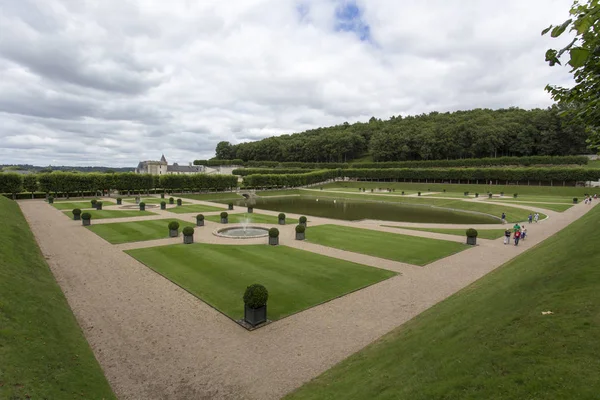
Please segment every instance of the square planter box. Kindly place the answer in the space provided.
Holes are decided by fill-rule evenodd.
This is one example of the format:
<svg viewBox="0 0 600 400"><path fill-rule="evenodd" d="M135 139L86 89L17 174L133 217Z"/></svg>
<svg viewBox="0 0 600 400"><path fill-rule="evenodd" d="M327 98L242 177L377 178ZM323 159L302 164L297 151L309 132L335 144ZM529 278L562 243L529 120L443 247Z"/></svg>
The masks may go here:
<svg viewBox="0 0 600 400"><path fill-rule="evenodd" d="M253 213L253 207L248 207L247 212L249 213Z"/></svg>
<svg viewBox="0 0 600 400"><path fill-rule="evenodd" d="M145 211L145 205L141 206L143 205L140 205L140 211Z"/></svg>
<svg viewBox="0 0 600 400"><path fill-rule="evenodd" d="M305 232L301 232L303 233L296 232L296 240L305 240Z"/></svg>
<svg viewBox="0 0 600 400"><path fill-rule="evenodd" d="M82 224L83 226L87 226L91 225L91 220L82 220Z"/></svg>
<svg viewBox="0 0 600 400"><path fill-rule="evenodd" d="M221 218L221 223L223 224L227 224L228 222L228 218Z"/></svg>
<svg viewBox="0 0 600 400"><path fill-rule="evenodd" d="M196 226L204 226L204 220L197 220L196 222Z"/></svg>
<svg viewBox="0 0 600 400"><path fill-rule="evenodd" d="M279 219L278 221L279 225L284 225L286 224L285 219Z"/></svg>
<svg viewBox="0 0 600 400"><path fill-rule="evenodd" d="M244 320L249 324L253 326L253 327L259 324L263 323L267 321L267 309L266 304L265 306L255 309L250 308L245 306L244 316Z"/></svg>
<svg viewBox="0 0 600 400"><path fill-rule="evenodd" d="M169 200L169 204L174 204L174 200Z"/></svg>
<svg viewBox="0 0 600 400"><path fill-rule="evenodd" d="M52 198L48 198L48 202L49 204L53 204L54 203L54 199Z"/></svg>
<svg viewBox="0 0 600 400"><path fill-rule="evenodd" d="M176 230L173 230L169 229L169 237L178 237L178 232L180 231Z"/></svg>
<svg viewBox="0 0 600 400"><path fill-rule="evenodd" d="M279 243L279 238L277 237L269 237L269 242L268 240L269 245L278 245Z"/></svg>
<svg viewBox="0 0 600 400"><path fill-rule="evenodd" d="M81 219L81 215L79 214L74 214L73 217L74 220L79 220Z"/></svg>
<svg viewBox="0 0 600 400"><path fill-rule="evenodd" d="M166 210L166 204L161 204L160 209L162 210Z"/></svg>
<svg viewBox="0 0 600 400"><path fill-rule="evenodd" d="M122 199L118 199L116 200L117 204L118 205L122 205Z"/></svg>
<svg viewBox="0 0 600 400"><path fill-rule="evenodd" d="M96 210L102 210L102 205L101 203L97 203L96 206Z"/></svg>
<svg viewBox="0 0 600 400"><path fill-rule="evenodd" d="M233 204L229 204L228 206L228 210L234 210L234 208Z"/></svg>
<svg viewBox="0 0 600 400"><path fill-rule="evenodd" d="M183 240L184 238L183 243L186 244L192 244L193 242L193 235L190 236L184 235Z"/></svg>
<svg viewBox="0 0 600 400"><path fill-rule="evenodd" d="M475 237L467 237L467 244L470 245L474 245L472 246L476 245L477 238Z"/></svg>

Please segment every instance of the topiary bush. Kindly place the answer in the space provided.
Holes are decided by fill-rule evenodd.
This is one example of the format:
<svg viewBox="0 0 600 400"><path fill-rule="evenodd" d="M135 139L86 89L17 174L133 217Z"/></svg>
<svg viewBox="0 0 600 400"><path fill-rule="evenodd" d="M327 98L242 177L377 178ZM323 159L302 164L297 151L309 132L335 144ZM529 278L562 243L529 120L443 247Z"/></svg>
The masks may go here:
<svg viewBox="0 0 600 400"><path fill-rule="evenodd" d="M81 209L77 208L75 209L73 209L72 212L73 215L81 215L82 212Z"/></svg>
<svg viewBox="0 0 600 400"><path fill-rule="evenodd" d="M49 204L53 204L54 200L54 197L52 196L48 196L48 202Z"/></svg>
<svg viewBox="0 0 600 400"><path fill-rule="evenodd" d="M141 202L140 201L139 206L144 207L145 207L146 203L145 202Z"/></svg>
<svg viewBox="0 0 600 400"><path fill-rule="evenodd" d="M478 198L479 197L479 193L475 193L475 197Z"/></svg>
<svg viewBox="0 0 600 400"><path fill-rule="evenodd" d="M295 228L296 233L304 233L306 229L307 228L303 225L297 225Z"/></svg>
<svg viewBox="0 0 600 400"><path fill-rule="evenodd" d="M91 220L91 214L87 212L86 212L82 214L81 215L81 219L84 220Z"/></svg>
<svg viewBox="0 0 600 400"><path fill-rule="evenodd" d="M478 234L477 230L473 229L474 228L470 228L466 230L466 236L469 237L477 237L478 235Z"/></svg>
<svg viewBox="0 0 600 400"><path fill-rule="evenodd" d="M185 226L182 231L183 235L188 236L193 236L194 232L194 228L190 226Z"/></svg>
<svg viewBox="0 0 600 400"><path fill-rule="evenodd" d="M419 190L418 195L419 196L421 196L421 192Z"/></svg>
<svg viewBox="0 0 600 400"><path fill-rule="evenodd" d="M177 199L177 205L180 206L182 205L182 199Z"/></svg>
<svg viewBox="0 0 600 400"><path fill-rule="evenodd" d="M248 286L243 296L243 300L246 306L253 309L262 308L260 307L266 306L268 299L268 291L263 285L257 284L253 284Z"/></svg>
<svg viewBox="0 0 600 400"><path fill-rule="evenodd" d="M179 222L175 221L171 221L170 223L169 221L168 228L171 230L178 230L180 225Z"/></svg>
<svg viewBox="0 0 600 400"><path fill-rule="evenodd" d="M228 213L224 211L225 212L221 212L220 215L221 218L224 219L228 218Z"/></svg>
<svg viewBox="0 0 600 400"><path fill-rule="evenodd" d="M203 214L199 214L196 216L196 220L197 220L201 221L205 219L204 215Z"/></svg>
<svg viewBox="0 0 600 400"><path fill-rule="evenodd" d="M517 198L518 196L517 192L516 194L515 192L513 195L514 198Z"/></svg>
<svg viewBox="0 0 600 400"><path fill-rule="evenodd" d="M171 197L169 199L169 204L174 204L174 199L175 198Z"/></svg>
<svg viewBox="0 0 600 400"><path fill-rule="evenodd" d="M287 216L283 213L281 213L278 215L278 219L285 219L286 217Z"/></svg>
<svg viewBox="0 0 600 400"><path fill-rule="evenodd" d="M307 218L305 216L301 216L299 219L299 222L305 224L307 222Z"/></svg>
<svg viewBox="0 0 600 400"><path fill-rule="evenodd" d="M92 207L94 207L95 209L97 202L97 201L98 200L94 199L90 201L92 202L91 203Z"/></svg>
<svg viewBox="0 0 600 400"><path fill-rule="evenodd" d="M277 238L279 235L279 230L276 228L271 228L268 233L270 238Z"/></svg>
<svg viewBox="0 0 600 400"><path fill-rule="evenodd" d="M577 204L578 202L578 198L574 197L573 200L573 204Z"/></svg>

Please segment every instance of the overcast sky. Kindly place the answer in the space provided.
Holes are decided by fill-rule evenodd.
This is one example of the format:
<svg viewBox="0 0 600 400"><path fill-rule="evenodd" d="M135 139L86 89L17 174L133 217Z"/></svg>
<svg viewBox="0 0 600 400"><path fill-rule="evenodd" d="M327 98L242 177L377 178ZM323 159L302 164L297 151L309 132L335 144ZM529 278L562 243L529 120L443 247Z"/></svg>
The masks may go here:
<svg viewBox="0 0 600 400"><path fill-rule="evenodd" d="M0 164L136 166L139 160L158 159L163 152L170 163L214 157L215 144L224 139L234 143L319 127L391 116L476 108L545 107L553 103L543 88L548 83L570 85L568 68L549 68L544 61L545 50L566 41L539 36L543 27L566 20L572 0L151 0L0 0Z"/></svg>

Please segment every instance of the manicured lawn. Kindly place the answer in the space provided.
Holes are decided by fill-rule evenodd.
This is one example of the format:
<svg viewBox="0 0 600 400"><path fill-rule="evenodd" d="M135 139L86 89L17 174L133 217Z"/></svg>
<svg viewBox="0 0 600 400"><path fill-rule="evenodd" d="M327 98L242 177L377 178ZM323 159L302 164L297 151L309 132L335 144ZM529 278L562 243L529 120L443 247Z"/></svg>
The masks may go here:
<svg viewBox="0 0 600 400"><path fill-rule="evenodd" d="M177 198L178 197L206 201L227 200L231 199L233 201L239 200L243 198L242 196L234 192L222 192L220 193L193 194L181 194L176 197L167 195L166 197L173 197Z"/></svg>
<svg viewBox="0 0 600 400"><path fill-rule="evenodd" d="M345 250L417 265L425 265L436 260L467 249L467 245L459 243L435 239L424 238L365 229L334 225L321 225L313 227L308 227L306 231L306 240L313 243Z"/></svg>
<svg viewBox="0 0 600 400"><path fill-rule="evenodd" d="M147 197L145 198L141 198L141 202L145 202L147 204L160 204L163 200L168 206L169 204L169 198L164 199L155 197ZM124 198L123 201L129 203L135 203L135 198ZM177 204L177 199L180 197L174 197L174 204ZM190 203L183 200L182 199L182 204L188 204Z"/></svg>
<svg viewBox="0 0 600 400"><path fill-rule="evenodd" d="M0 399L115 399L102 371L80 329L64 296L39 249L23 215L17 204L0 196L0 217L3 227L0 234Z"/></svg>
<svg viewBox="0 0 600 400"><path fill-rule="evenodd" d="M69 202L71 201L63 202L55 202L51 205L59 210L72 210L76 208L85 209L92 208L91 202L87 201ZM105 201L103 199L103 206L114 205L117 203Z"/></svg>
<svg viewBox="0 0 600 400"><path fill-rule="evenodd" d="M235 246L204 244L182 245L166 246L129 250L127 253L182 287L233 319L243 319L243 305L242 296L247 286L254 283L262 284L269 290L268 311L268 319L277 320L335 298L394 276L394 272L353 263L283 246L251 245Z"/></svg>
<svg viewBox="0 0 600 400"><path fill-rule="evenodd" d="M411 230L431 232L438 233L446 234L455 235L466 237L466 229L450 229L428 228L414 228L393 226L385 225L381 225L388 227L406 229ZM482 230L477 229L478 233L478 238L487 239L491 239L491 240L499 238L504 235L504 229L500 229Z"/></svg>
<svg viewBox="0 0 600 400"><path fill-rule="evenodd" d="M177 221L180 225L179 232L186 226L191 226L195 227L195 223L174 219L163 219L156 220L116 223L91 225L87 228L112 244L116 244L157 239L168 238L169 236L168 224L172 221Z"/></svg>
<svg viewBox="0 0 600 400"><path fill-rule="evenodd" d="M539 196L523 195L519 195L516 199L511 195L507 195L502 197L495 196L490 200L497 201L521 201L533 203L539 202L544 203L544 202L557 203L572 204L573 196ZM583 200L582 196L579 200Z"/></svg>
<svg viewBox="0 0 600 400"><path fill-rule="evenodd" d="M597 246L600 241L600 207L595 207L591 212L562 231L454 295L429 309L361 351L351 356L286 398L290 400L341 399L394 399L405 400L448 399L596 399L600 390L600 280L600 253ZM554 314L544 315L547 310Z"/></svg>
<svg viewBox="0 0 600 400"><path fill-rule="evenodd" d="M241 223L247 221L251 223L273 224L276 225L278 224L278 216L273 216L254 213L249 214L246 213L242 214L229 214L228 219L228 223ZM220 215L212 215L210 216L205 216L205 220L220 223ZM298 224L298 220L292 218L286 217L286 224Z"/></svg>
<svg viewBox="0 0 600 400"><path fill-rule="evenodd" d="M223 207L217 207L198 204L191 204L193 205L177 206L179 207L168 208L167 211L179 214L188 213L201 213L205 212L224 211L228 211Z"/></svg>
<svg viewBox="0 0 600 400"><path fill-rule="evenodd" d="M401 196L403 195L401 189L400 191L390 192L382 191L384 192L370 192L370 188L369 190L364 192L364 194L371 194L376 195L380 194L393 195L397 195ZM328 191L337 192L350 192L363 193L354 188L330 188L332 189L328 189ZM404 195L407 195L416 193L418 192L412 191L404 191ZM385 186L381 187L385 189Z"/></svg>
<svg viewBox="0 0 600 400"><path fill-rule="evenodd" d="M534 208L541 208L551 210L558 212L562 212L571 208L574 204L565 204L541 203L514 201L499 200L497 201L492 200L493 202L515 204L521 205Z"/></svg>
<svg viewBox="0 0 600 400"><path fill-rule="evenodd" d="M90 213L92 217L92 221L96 219L121 218L134 217L144 216L156 215L158 214L148 211L130 210L106 210L88 210L84 211ZM68 217L73 218L72 211L63 211Z"/></svg>

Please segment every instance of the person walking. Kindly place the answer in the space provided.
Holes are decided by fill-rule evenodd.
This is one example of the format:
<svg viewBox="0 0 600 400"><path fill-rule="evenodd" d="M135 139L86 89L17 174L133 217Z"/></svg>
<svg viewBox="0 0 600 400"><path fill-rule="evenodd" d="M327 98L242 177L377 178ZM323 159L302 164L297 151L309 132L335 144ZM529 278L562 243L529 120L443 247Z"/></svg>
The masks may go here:
<svg viewBox="0 0 600 400"><path fill-rule="evenodd" d="M504 245L509 244L510 244L510 241L511 233L509 229L506 229L504 233Z"/></svg>
<svg viewBox="0 0 600 400"><path fill-rule="evenodd" d="M502 222L504 225L506 222L506 214L503 212L501 216Z"/></svg>
<svg viewBox="0 0 600 400"><path fill-rule="evenodd" d="M519 231L520 233L521 227L518 223L514 223L516 224L513 227L513 231L515 232Z"/></svg>
<svg viewBox="0 0 600 400"><path fill-rule="evenodd" d="M528 220L531 225L533 219L533 215L530 213L528 217Z"/></svg>
<svg viewBox="0 0 600 400"><path fill-rule="evenodd" d="M527 234L527 230L524 226L521 231L521 240L525 241Z"/></svg>
<svg viewBox="0 0 600 400"><path fill-rule="evenodd" d="M534 216L534 220L536 224L539 220L539 213L536 212Z"/></svg>
<svg viewBox="0 0 600 400"><path fill-rule="evenodd" d="M517 246L518 246L519 240L521 236L521 232L522 231L518 230L514 232L514 245Z"/></svg>

